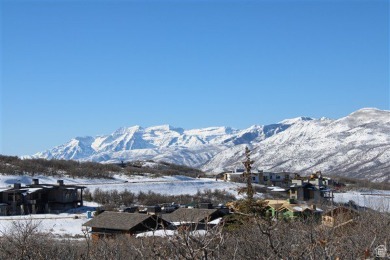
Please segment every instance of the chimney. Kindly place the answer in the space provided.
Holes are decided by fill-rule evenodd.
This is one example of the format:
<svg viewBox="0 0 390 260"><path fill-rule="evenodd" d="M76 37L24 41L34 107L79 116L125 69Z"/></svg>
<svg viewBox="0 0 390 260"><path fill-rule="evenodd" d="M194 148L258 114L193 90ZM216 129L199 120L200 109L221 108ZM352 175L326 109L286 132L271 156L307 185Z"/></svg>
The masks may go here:
<svg viewBox="0 0 390 260"><path fill-rule="evenodd" d="M311 207L312 210L316 210L316 205L314 204L312 204Z"/></svg>
<svg viewBox="0 0 390 260"><path fill-rule="evenodd" d="M14 189L21 189L21 183L14 183Z"/></svg>
<svg viewBox="0 0 390 260"><path fill-rule="evenodd" d="M64 185L64 181L62 180L57 180L58 187L59 186L63 186Z"/></svg>
<svg viewBox="0 0 390 260"><path fill-rule="evenodd" d="M32 180L32 184L35 185L39 185L39 179L35 179L37 178L33 179Z"/></svg>

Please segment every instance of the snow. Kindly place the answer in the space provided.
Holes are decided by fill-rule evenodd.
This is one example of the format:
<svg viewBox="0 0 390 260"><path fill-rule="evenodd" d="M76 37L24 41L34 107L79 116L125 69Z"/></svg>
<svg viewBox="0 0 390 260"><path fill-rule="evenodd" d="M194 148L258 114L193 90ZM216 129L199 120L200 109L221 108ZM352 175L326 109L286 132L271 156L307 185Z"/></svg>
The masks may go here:
<svg viewBox="0 0 390 260"><path fill-rule="evenodd" d="M231 182L217 181L213 178L192 178L185 176L166 176L155 178L151 176L138 176L114 175L114 179L87 179L81 178L61 177L65 184L70 184L83 185L87 187L92 191L97 188L104 190L111 190L116 189L120 191L125 189L135 193L153 191L157 193L164 194L178 195L183 194L193 194L206 189L219 189L235 195L239 197L237 193L237 188L246 185ZM66 213L58 214L44 214L17 216L4 216L0 217L0 232L6 232L11 229L13 221L38 221L40 230L54 235L58 237L63 236L80 237L84 236L82 224L88 221L86 214L87 211L95 211L99 204L88 202L84 202L84 207L73 209ZM377 210L390 212L390 191L376 191L360 192L335 193L335 202L347 202L353 199L358 205L370 207ZM30 184L32 177L28 176L14 176L0 175L0 187L5 187L18 180L25 184ZM37 175L33 178L38 178L40 183L55 184L58 178ZM281 189L278 187L271 187L275 190ZM147 233L139 236L147 236L151 234ZM221 220L215 220L216 225ZM164 234L156 233L162 235L173 235L171 234Z"/></svg>
<svg viewBox="0 0 390 260"><path fill-rule="evenodd" d="M149 237L156 236L161 237L165 237L181 235L178 231L174 230L158 230L154 231L149 231L141 233L136 235L136 238ZM189 232L190 237L191 236L204 236L208 234L210 232L206 230L196 230Z"/></svg>
<svg viewBox="0 0 390 260"><path fill-rule="evenodd" d="M34 215L12 216L2 216L0 224L0 233L6 233L12 229L12 225L14 221L31 222L38 225L38 230L41 232L53 234L57 236L82 236L83 234L82 228L82 224L87 221L85 214L70 214L65 213L61 214L40 214Z"/></svg>
<svg viewBox="0 0 390 260"><path fill-rule="evenodd" d="M278 123L283 124L288 124L286 125L294 124L305 121L315 120L313 118L307 117L295 117L297 118L286 119Z"/></svg>
<svg viewBox="0 0 390 260"><path fill-rule="evenodd" d="M175 195L185 194L194 195L199 191L220 189L237 196L237 189L245 184L241 184L232 182L217 181L213 178L193 178L185 176L164 176L155 178L146 176L138 175L131 176L123 175L114 175L112 179L87 179L83 178L61 177L60 179L64 180L64 184L79 185L85 186L92 192L98 188L102 190L111 190L115 189L119 191L127 190L134 193L153 191L160 194ZM24 185L31 184L33 178L29 176L18 176L0 175L0 187L6 187L14 183L19 181ZM39 179L39 184L56 184L59 178L37 175L33 177Z"/></svg>
<svg viewBox="0 0 390 260"><path fill-rule="evenodd" d="M44 188L29 188L27 192L28 194L33 193L39 190L42 190Z"/></svg>
<svg viewBox="0 0 390 260"><path fill-rule="evenodd" d="M17 216L0 216L0 235L11 231L13 224L13 222L18 221L24 222L26 223L31 222L38 225L38 229L40 232L47 233L56 237L80 237L85 235L85 230L81 225L88 221L86 213L88 211L95 211L99 205L94 202L84 202L84 206L67 211L67 213L55 214L36 214Z"/></svg>
<svg viewBox="0 0 390 260"><path fill-rule="evenodd" d="M286 190L286 189L276 186L272 186L270 187L266 187L272 191L279 192L287 191Z"/></svg>
<svg viewBox="0 0 390 260"><path fill-rule="evenodd" d="M156 193L168 195L178 195L185 194L194 195L199 191L203 191L207 189L213 190L218 189L237 195L237 188L245 185L231 182L215 181L215 179L201 178L191 178L183 176L166 176L158 178L132 179L128 179L128 182L124 183L119 183L108 185L94 184L86 186L92 191L98 188L102 190L109 190L116 189L119 191L127 190L134 193L145 192L152 191Z"/></svg>
<svg viewBox="0 0 390 260"><path fill-rule="evenodd" d="M214 220L207 223L213 225L217 225L221 223L222 219L223 218L218 218Z"/></svg>
<svg viewBox="0 0 390 260"><path fill-rule="evenodd" d="M201 178L192 178L185 176L166 176L155 178L146 176L137 176L115 175L113 179L87 179L81 178L61 177L65 184L70 184L83 185L87 187L92 191L97 188L104 190L111 190L115 189L121 191L126 189L135 193L153 191L160 194L180 195L181 194L195 194L199 191L209 189L213 190L218 189L237 195L237 188L245 184L220 181L215 181L215 179ZM4 216L0 217L0 232L5 232L11 229L13 221L38 221L40 231L50 233L59 236L83 236L82 224L87 221L86 214L87 211L94 211L96 206L100 206L95 203L85 202L83 207L70 210L68 213L56 214L45 214L14 216ZM0 186L6 187L12 184L16 181L20 181L23 185L31 184L32 176L14 176L0 175ZM37 175L32 178L38 178L41 184L55 184L58 178ZM38 188L32 188L34 191Z"/></svg>
<svg viewBox="0 0 390 260"><path fill-rule="evenodd" d="M262 126L252 126L246 129L239 130L228 127L211 127L186 130L166 125L143 128L139 126L121 128L111 134L103 136L76 138L67 143L37 154L32 157L54 158L117 163L121 161L144 160L164 161L198 167L207 172L218 173L232 169L241 164L244 157L243 147L247 146L252 149L252 158L255 162L254 167L268 171L288 171L304 173L311 173L320 169L324 174L339 174L351 177L366 178L377 181L389 181L385 171L381 170L390 167L390 111L368 108L357 111L345 117L336 120L328 119L314 119L303 117L284 120L277 124Z"/></svg>
<svg viewBox="0 0 390 260"><path fill-rule="evenodd" d="M334 193L334 201L340 203L346 203L350 201L354 201L357 205L374 209L383 212L390 212L390 191L381 191L376 190L368 192L351 191L343 193Z"/></svg>

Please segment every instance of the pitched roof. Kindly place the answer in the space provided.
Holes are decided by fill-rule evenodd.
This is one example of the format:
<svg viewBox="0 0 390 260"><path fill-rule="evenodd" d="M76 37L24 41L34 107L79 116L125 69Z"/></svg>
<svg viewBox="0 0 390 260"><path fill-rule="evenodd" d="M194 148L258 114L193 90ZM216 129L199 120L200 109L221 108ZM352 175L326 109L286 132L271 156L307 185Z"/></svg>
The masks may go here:
<svg viewBox="0 0 390 260"><path fill-rule="evenodd" d="M276 210L277 210L283 206L285 203L286 205L286 200L265 200L266 203L267 201L267 206L274 208Z"/></svg>
<svg viewBox="0 0 390 260"><path fill-rule="evenodd" d="M292 212L303 212L307 210L313 212L322 212L323 210L319 208L313 208L305 204L283 204L283 206L278 209L278 211L282 211L285 209Z"/></svg>
<svg viewBox="0 0 390 260"><path fill-rule="evenodd" d="M152 217L152 216L145 214L134 213L112 212L105 211L97 216L91 220L83 224L83 226L87 226L97 228L102 228L118 230L129 230L148 219Z"/></svg>
<svg viewBox="0 0 390 260"><path fill-rule="evenodd" d="M192 223L196 223L207 220L210 217L216 213L220 212L219 211L218 209L209 209L189 208L180 208L169 214L164 214L163 217L166 221L173 222L181 222Z"/></svg>

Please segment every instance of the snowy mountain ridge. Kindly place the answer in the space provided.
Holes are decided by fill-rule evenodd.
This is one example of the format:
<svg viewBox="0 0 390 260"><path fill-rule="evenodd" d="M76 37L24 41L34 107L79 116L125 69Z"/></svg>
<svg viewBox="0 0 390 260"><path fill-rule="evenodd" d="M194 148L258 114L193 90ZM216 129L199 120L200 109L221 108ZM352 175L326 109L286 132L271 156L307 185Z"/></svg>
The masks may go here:
<svg viewBox="0 0 390 260"><path fill-rule="evenodd" d="M390 181L390 111L371 108L363 108L345 117L335 120L325 118L317 119L302 117L284 120L276 124L262 126L254 125L246 129L241 130L228 127L212 127L188 130L167 125L149 127L145 128L138 126L120 128L111 134L94 137L77 137L64 144L49 150L35 154L33 158L59 159L103 162L107 163L112 162L140 160L148 160L165 161L200 168L205 171L215 173L229 170L240 165L243 158L244 147L248 146L252 151L252 158L255 162L254 167L261 169L275 171L289 171L309 173L313 171L320 170L328 174L336 174L353 177L364 178L379 181Z"/></svg>

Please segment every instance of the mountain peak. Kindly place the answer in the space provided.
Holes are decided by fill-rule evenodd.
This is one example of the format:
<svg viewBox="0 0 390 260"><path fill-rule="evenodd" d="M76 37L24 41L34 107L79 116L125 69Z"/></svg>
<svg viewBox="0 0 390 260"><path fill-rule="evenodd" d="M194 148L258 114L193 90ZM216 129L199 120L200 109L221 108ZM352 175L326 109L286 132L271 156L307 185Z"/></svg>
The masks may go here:
<svg viewBox="0 0 390 260"><path fill-rule="evenodd" d="M133 133L143 129L141 126L137 125L129 127L122 127L116 130L112 135L122 135L128 133L132 134Z"/></svg>
<svg viewBox="0 0 390 260"><path fill-rule="evenodd" d="M183 128L175 127L174 126L167 124L163 124L165 125L154 126L146 128L146 131L164 131L168 132L169 131L174 131L180 133L184 132L184 130Z"/></svg>
<svg viewBox="0 0 390 260"><path fill-rule="evenodd" d="M294 124L301 122L314 120L313 118L307 117L295 117L297 118L286 119L282 121L278 122L281 124L291 125Z"/></svg>
<svg viewBox="0 0 390 260"><path fill-rule="evenodd" d="M350 122L354 122L359 124L361 123L365 124L366 123L379 122L383 122L390 123L390 118L389 113L390 111L386 110L382 110L375 108L364 108L356 111L343 118L339 119L340 120L345 120Z"/></svg>

